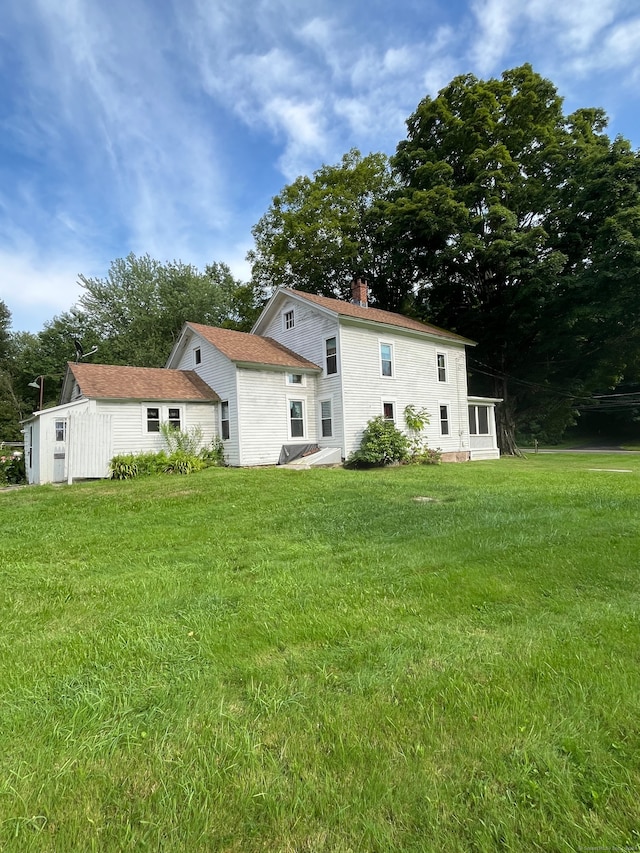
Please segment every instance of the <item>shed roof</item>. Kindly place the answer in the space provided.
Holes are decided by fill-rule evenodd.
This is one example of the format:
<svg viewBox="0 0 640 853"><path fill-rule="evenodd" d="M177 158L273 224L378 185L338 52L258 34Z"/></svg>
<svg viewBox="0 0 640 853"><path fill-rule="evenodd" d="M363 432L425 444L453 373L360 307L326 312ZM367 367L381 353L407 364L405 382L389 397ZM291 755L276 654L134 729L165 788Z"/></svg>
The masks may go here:
<svg viewBox="0 0 640 853"><path fill-rule="evenodd" d="M194 323L187 323L187 326L203 338L211 343L231 361L258 365L295 368L318 371L322 369L318 365L302 357L278 342L271 338L217 327L213 327Z"/></svg>
<svg viewBox="0 0 640 853"><path fill-rule="evenodd" d="M438 327L418 321L400 314L371 307L365 307L349 302L293 289L282 288L283 293L289 292L299 297L316 304L341 316L394 326L435 336L465 344L475 344L471 340L455 333L447 331Z"/></svg>
<svg viewBox="0 0 640 853"><path fill-rule="evenodd" d="M88 398L99 399L168 400L168 401L203 402L219 401L219 397L194 371L159 368L148 368L69 362L69 370L79 387L82 395Z"/></svg>

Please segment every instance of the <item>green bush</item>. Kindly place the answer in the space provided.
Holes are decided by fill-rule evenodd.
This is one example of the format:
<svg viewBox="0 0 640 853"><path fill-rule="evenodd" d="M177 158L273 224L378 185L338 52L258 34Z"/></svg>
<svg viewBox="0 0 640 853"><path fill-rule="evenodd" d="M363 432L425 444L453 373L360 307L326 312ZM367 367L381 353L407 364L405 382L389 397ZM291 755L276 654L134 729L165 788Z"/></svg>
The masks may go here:
<svg viewBox="0 0 640 853"><path fill-rule="evenodd" d="M226 461L224 455L224 441L219 437L215 437L212 441L209 447L205 447L200 450L199 457L203 462L205 467L222 467L226 465Z"/></svg>
<svg viewBox="0 0 640 853"><path fill-rule="evenodd" d="M199 470L205 467L204 463L201 457L179 450L167 456L163 468L163 472L169 474L189 474Z"/></svg>
<svg viewBox="0 0 640 853"><path fill-rule="evenodd" d="M139 473L139 469L136 461L137 457L131 453L127 455L118 455L112 458L109 469L111 479L119 480L123 480L135 478Z"/></svg>
<svg viewBox="0 0 640 853"><path fill-rule="evenodd" d="M363 433L360 448L348 458L347 465L355 467L362 466L381 466L404 461L408 458L409 450L409 441L406 435L396 428L394 422L384 419L381 415L369 420Z"/></svg>
<svg viewBox="0 0 640 853"><path fill-rule="evenodd" d="M202 443L202 436L203 434L201 426L193 426L187 431L177 429L167 422L163 422L159 428L168 448L169 456L179 452L184 453L190 456L196 456L200 450Z"/></svg>
<svg viewBox="0 0 640 853"><path fill-rule="evenodd" d="M15 453L0 447L0 485L10 485L24 483L26 479L25 465L24 456L20 453Z"/></svg>

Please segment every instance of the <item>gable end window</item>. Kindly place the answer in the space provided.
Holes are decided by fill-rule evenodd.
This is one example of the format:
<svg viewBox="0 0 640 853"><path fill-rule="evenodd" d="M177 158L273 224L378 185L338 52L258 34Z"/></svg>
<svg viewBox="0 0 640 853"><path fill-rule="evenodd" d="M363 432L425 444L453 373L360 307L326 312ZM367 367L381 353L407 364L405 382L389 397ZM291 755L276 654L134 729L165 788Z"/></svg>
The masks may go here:
<svg viewBox="0 0 640 853"><path fill-rule="evenodd" d="M450 435L449 410L448 405L444 404L439 405L440 427L440 431L442 436Z"/></svg>
<svg viewBox="0 0 640 853"><path fill-rule="evenodd" d="M160 432L160 412L159 408L154 407L152 408L147 408L146 410L147 432Z"/></svg>
<svg viewBox="0 0 640 853"><path fill-rule="evenodd" d="M228 440L230 436L229 404L228 400L220 403L220 418L221 438L224 440Z"/></svg>
<svg viewBox="0 0 640 853"><path fill-rule="evenodd" d="M329 375L337 374L337 341L336 337L332 337L325 340L326 367L326 374Z"/></svg>
<svg viewBox="0 0 640 853"><path fill-rule="evenodd" d="M202 359L201 350L199 347L194 350L194 359L195 365L197 365L201 364Z"/></svg>
<svg viewBox="0 0 640 853"><path fill-rule="evenodd" d="M67 420L55 420L55 438L56 442L65 442L66 440Z"/></svg>
<svg viewBox="0 0 640 853"><path fill-rule="evenodd" d="M380 346L381 374L384 377L393 377L393 349L391 344L381 343Z"/></svg>
<svg viewBox="0 0 640 853"><path fill-rule="evenodd" d="M295 318L293 310L289 310L284 313L284 326L286 330L294 328L295 324Z"/></svg>
<svg viewBox="0 0 640 853"><path fill-rule="evenodd" d="M447 382L447 373L446 354L442 353L437 353L437 376L439 382Z"/></svg>

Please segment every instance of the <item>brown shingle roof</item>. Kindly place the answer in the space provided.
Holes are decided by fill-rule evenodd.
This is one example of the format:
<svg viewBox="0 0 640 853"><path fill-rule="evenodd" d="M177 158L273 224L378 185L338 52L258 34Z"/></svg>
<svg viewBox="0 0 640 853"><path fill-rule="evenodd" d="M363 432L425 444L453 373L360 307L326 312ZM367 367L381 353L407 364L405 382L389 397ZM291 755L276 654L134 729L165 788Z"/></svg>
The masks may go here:
<svg viewBox="0 0 640 853"><path fill-rule="evenodd" d="M348 302L293 289L282 289L305 299L340 315L399 327L467 344L473 344L474 342L464 337L429 324L426 324L399 314L370 307L364 307Z"/></svg>
<svg viewBox="0 0 640 853"><path fill-rule="evenodd" d="M193 371L188 371L160 368L146 368L83 363L69 363L69 369L78 384L82 395L89 398L106 399L159 400L178 401L218 401L220 397Z"/></svg>
<svg viewBox="0 0 640 853"><path fill-rule="evenodd" d="M298 355L294 352L271 338L215 327L192 323L187 323L188 327L215 346L221 352L232 361L260 365L321 370L319 366Z"/></svg>

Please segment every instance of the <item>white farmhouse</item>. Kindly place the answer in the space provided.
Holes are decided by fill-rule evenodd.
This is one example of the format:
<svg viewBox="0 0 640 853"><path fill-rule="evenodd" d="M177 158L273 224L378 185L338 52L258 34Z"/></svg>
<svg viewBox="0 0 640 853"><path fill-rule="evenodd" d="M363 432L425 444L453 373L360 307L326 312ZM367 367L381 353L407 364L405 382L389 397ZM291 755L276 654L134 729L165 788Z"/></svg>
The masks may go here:
<svg viewBox="0 0 640 853"><path fill-rule="evenodd" d="M199 424L206 442L219 435L223 443L226 461L233 466L269 465L290 462L305 453L308 463L340 462L358 448L368 420L381 414L403 430L405 406L426 409L431 419L424 436L429 446L440 449L445 462L498 458L493 398L468 397L465 348L474 343L458 335L394 313L368 307L366 284L359 280L354 283L351 303L284 288L277 289L249 334L187 322L163 370L80 363L69 364L59 406L36 413L25 423L25 450L29 482L39 483L108 476L109 461L114 454L142 452L163 447L159 424L165 421L184 429Z"/></svg>

